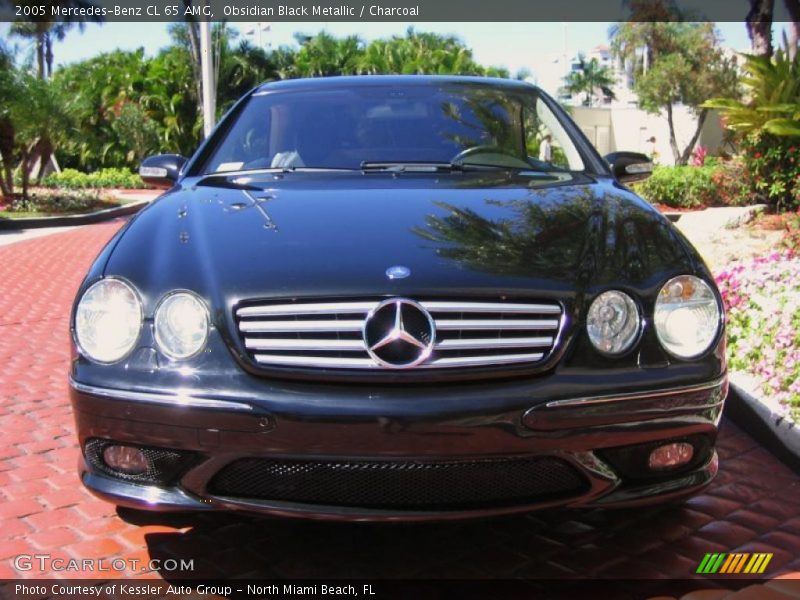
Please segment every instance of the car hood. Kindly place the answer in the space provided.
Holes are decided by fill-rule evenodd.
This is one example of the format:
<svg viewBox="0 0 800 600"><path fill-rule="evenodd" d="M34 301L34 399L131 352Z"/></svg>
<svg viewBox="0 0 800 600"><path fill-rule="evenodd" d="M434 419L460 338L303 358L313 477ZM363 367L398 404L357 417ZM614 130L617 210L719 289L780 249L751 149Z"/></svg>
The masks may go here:
<svg viewBox="0 0 800 600"><path fill-rule="evenodd" d="M633 194L610 181L565 175L560 182L532 174L490 173L416 174L367 173L304 173L268 174L245 182L224 177L188 182L161 197L134 219L118 239L103 272L124 277L141 289L146 306L175 288L192 289L220 308L251 298L422 296L464 296L488 294L512 298L530 296L561 298L606 285L621 286L651 294L670 274L704 269L691 246L666 219ZM401 265L411 270L407 279L389 279L386 268Z"/></svg>

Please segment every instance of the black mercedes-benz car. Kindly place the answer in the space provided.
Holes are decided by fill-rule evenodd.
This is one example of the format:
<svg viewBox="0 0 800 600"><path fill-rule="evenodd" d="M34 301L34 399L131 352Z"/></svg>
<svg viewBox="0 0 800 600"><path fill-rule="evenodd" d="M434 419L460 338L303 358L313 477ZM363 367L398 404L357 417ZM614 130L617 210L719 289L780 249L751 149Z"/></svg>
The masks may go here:
<svg viewBox="0 0 800 600"><path fill-rule="evenodd" d="M120 505L156 510L232 509L329 519L441 519L525 511L548 506L625 506L676 499L703 488L717 472L715 437L727 389L722 302L713 278L696 251L669 221L624 186L652 169L645 155L619 152L602 159L562 108L536 87L520 82L466 77L370 76L274 82L259 86L234 105L191 159L166 154L147 159L139 171L147 182L169 189L119 231L99 255L78 292L72 315L71 393L82 455L80 478L94 494Z"/></svg>

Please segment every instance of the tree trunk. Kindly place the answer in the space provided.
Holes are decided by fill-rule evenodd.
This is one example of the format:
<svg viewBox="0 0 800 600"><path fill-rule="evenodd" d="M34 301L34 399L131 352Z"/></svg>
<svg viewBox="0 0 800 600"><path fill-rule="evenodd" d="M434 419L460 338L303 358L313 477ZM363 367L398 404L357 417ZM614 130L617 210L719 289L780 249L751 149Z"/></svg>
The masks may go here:
<svg viewBox="0 0 800 600"><path fill-rule="evenodd" d="M44 56L45 52L44 33L38 31L36 39L37 74L39 79L45 79L45 58Z"/></svg>
<svg viewBox="0 0 800 600"><path fill-rule="evenodd" d="M26 147L27 148L23 148L23 152L21 166L21 176L22 198L26 200L29 198L29 191L30 169L31 165L30 162L30 149Z"/></svg>
<svg viewBox="0 0 800 600"><path fill-rule="evenodd" d="M39 139L34 148L31 162L33 163L38 157L39 161L39 168L36 177L37 184L41 183L44 176L45 171L54 151L54 147L49 137L44 137Z"/></svg>
<svg viewBox="0 0 800 600"><path fill-rule="evenodd" d="M701 132L708 115L708 109L702 109L698 116L698 120L696 129L689 143L684 150L680 159L680 165L687 165Z"/></svg>
<svg viewBox="0 0 800 600"><path fill-rule="evenodd" d="M747 29L751 42L753 54L760 56L771 57L773 53L772 38L771 31L774 8L774 0L750 0L751 8L747 15L746 20Z"/></svg>
<svg viewBox="0 0 800 600"><path fill-rule="evenodd" d="M666 106L668 126L669 126L669 141L673 156L676 165L680 164L681 154L677 144L672 109L672 104L670 101Z"/></svg>
<svg viewBox="0 0 800 600"><path fill-rule="evenodd" d="M45 56L46 74L46 78L50 78L52 75L53 64L54 60L53 47L53 42L52 37L49 32L45 34Z"/></svg>
<svg viewBox="0 0 800 600"><path fill-rule="evenodd" d="M788 24L789 31L788 34L788 53L791 60L796 56L800 39L800 0L784 0L784 4L791 20Z"/></svg>
<svg viewBox="0 0 800 600"><path fill-rule="evenodd" d="M13 171L14 159L15 133L12 122L8 119L0 119L0 158L2 162L3 171L0 175L0 182L2 182L2 194L10 198L13 197L14 189Z"/></svg>

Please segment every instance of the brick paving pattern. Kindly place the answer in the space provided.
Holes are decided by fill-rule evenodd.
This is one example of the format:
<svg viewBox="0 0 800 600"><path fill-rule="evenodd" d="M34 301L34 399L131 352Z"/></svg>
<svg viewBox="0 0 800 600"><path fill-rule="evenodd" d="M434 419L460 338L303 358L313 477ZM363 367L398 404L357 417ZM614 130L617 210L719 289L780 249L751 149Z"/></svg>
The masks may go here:
<svg viewBox="0 0 800 600"><path fill-rule="evenodd" d="M724 421L720 438L721 470L709 490L681 504L639 510L593 511L550 510L521 517L435 524L346 524L270 519L230 514L150 514L120 509L94 498L79 485L75 469L78 458L67 391L68 347L68 312L76 289L91 260L122 222L111 222L0 247L0 416L3 426L3 441L0 445L0 578L61 575L34 563L31 571L16 571L11 556L47 553L59 558L137 559L141 565L152 559L194 559L195 570L187 576L488 578L691 577L706 552L775 552L766 577L800 570L800 478L734 425ZM140 577L158 578L167 574L155 570L135 574ZM91 571L68 575L92 578ZM94 573L96 577L109 578L109 573Z"/></svg>

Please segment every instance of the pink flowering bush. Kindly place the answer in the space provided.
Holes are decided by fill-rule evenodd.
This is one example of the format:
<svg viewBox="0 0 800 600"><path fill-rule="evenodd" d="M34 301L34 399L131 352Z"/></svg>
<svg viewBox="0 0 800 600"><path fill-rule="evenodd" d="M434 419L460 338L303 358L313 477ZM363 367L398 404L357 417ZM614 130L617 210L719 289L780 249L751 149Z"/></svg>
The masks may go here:
<svg viewBox="0 0 800 600"><path fill-rule="evenodd" d="M790 251L757 258L749 263L733 263L716 277L727 311L727 324L729 365L732 370L745 371L757 377L762 383L763 392L778 400L794 420L800 420L800 257Z"/></svg>
<svg viewBox="0 0 800 600"><path fill-rule="evenodd" d="M706 159L708 155L708 148L703 145L699 145L695 147L692 153L691 166L698 167L702 167L705 165Z"/></svg>

